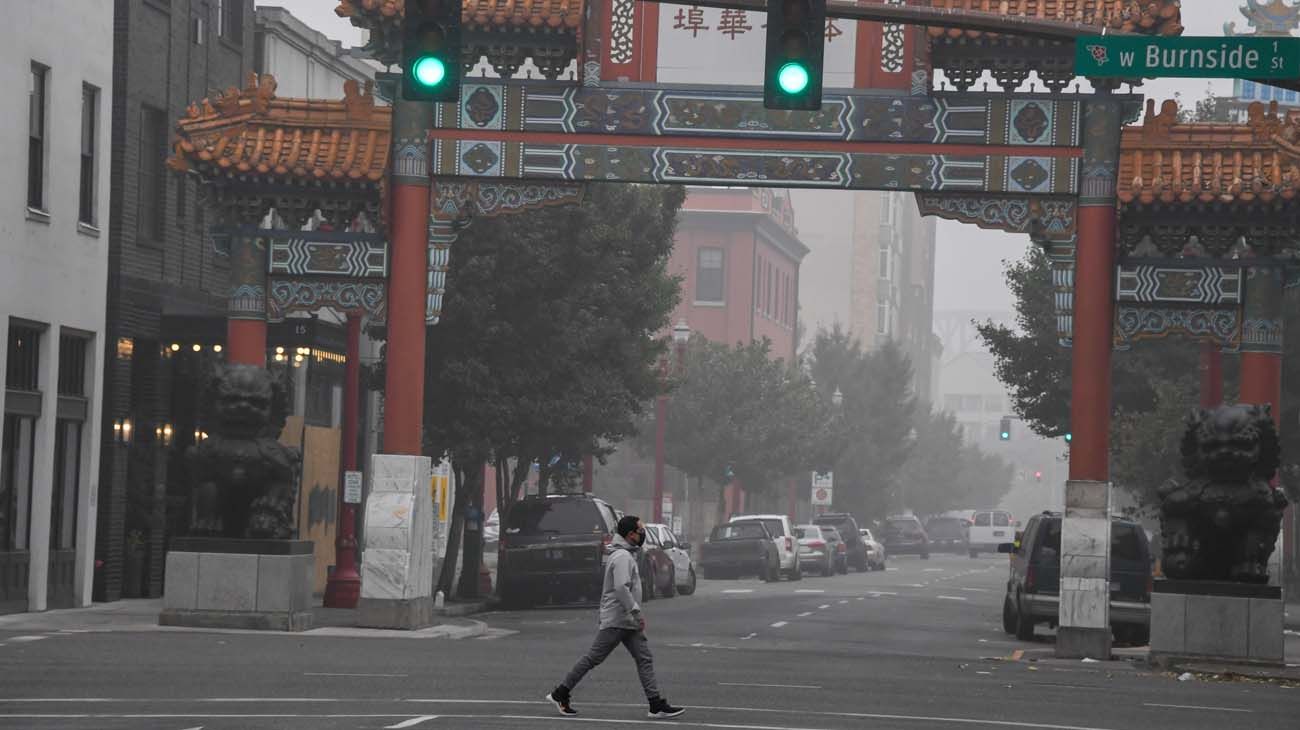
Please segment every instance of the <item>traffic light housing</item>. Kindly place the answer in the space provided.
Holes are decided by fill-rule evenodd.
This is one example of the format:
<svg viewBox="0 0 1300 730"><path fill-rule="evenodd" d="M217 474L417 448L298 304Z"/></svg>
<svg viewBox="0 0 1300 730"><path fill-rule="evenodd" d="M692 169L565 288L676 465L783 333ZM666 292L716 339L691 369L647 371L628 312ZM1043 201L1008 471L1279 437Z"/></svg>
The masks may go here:
<svg viewBox="0 0 1300 730"><path fill-rule="evenodd" d="M402 96L407 101L424 101L454 102L459 100L462 70L461 53L461 17L462 3L458 0L406 0L402 44Z"/></svg>
<svg viewBox="0 0 1300 730"><path fill-rule="evenodd" d="M768 0L764 86L764 106L769 109L792 110L820 110L822 102L822 94L825 20L826 16L825 0Z"/></svg>
<svg viewBox="0 0 1300 730"><path fill-rule="evenodd" d="M1003 417L1000 422L1000 429L999 434L1000 440L1005 441L1011 440L1011 419L1008 417Z"/></svg>
<svg viewBox="0 0 1300 730"><path fill-rule="evenodd" d="M1064 436L1064 441L1068 444L1072 442L1072 433L1067 432Z"/></svg>

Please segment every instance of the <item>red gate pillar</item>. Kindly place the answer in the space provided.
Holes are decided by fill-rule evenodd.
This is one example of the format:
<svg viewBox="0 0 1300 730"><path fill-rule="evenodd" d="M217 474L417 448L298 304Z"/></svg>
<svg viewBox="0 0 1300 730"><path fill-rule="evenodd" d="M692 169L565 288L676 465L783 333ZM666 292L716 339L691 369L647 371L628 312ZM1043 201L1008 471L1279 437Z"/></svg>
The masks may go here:
<svg viewBox="0 0 1300 730"><path fill-rule="evenodd" d="M666 418L667 396L662 394L655 397L655 455L652 507L653 523L662 523L662 516L665 462Z"/></svg>
<svg viewBox="0 0 1300 730"><path fill-rule="evenodd" d="M428 239L430 208L430 147L429 128L434 118L433 103L408 101L398 98L394 103L391 176L390 253L383 447L386 454L420 455L422 451L428 261Z"/></svg>
<svg viewBox="0 0 1300 730"><path fill-rule="evenodd" d="M336 542L336 566L327 583L323 605L333 608L355 608L359 598L361 580L356 561L356 505L345 500L345 492L339 489L340 502L339 519ZM348 314L346 336L346 356L342 420L342 471L357 471L357 430L360 414L360 347L361 319L359 314Z"/></svg>
<svg viewBox="0 0 1300 730"><path fill-rule="evenodd" d="M1116 183L1122 115L1122 103L1103 91L1085 102L1079 200L1073 325L1070 464L1062 528L1061 581L1056 657L1109 659L1110 655L1109 584L1105 577L1109 560L1109 434L1111 410L1111 356L1113 341L1113 285L1116 267Z"/></svg>
<svg viewBox="0 0 1300 730"><path fill-rule="evenodd" d="M1240 401L1249 404L1269 404L1274 422L1280 428L1282 381L1284 270L1279 267L1252 267L1246 270L1245 313L1242 330L1240 382ZM1293 504L1288 509L1284 518L1283 558L1287 560L1294 558L1293 514L1296 508ZM1284 572L1292 566L1283 564Z"/></svg>
<svg viewBox="0 0 1300 730"><path fill-rule="evenodd" d="M1207 341L1201 347L1199 369L1201 378L1200 391L1200 404L1202 408L1210 409L1221 405L1223 401L1223 386L1222 353L1218 345Z"/></svg>
<svg viewBox="0 0 1300 730"><path fill-rule="evenodd" d="M226 362L230 364L241 364L266 367L267 335L266 305L267 249L264 239L237 236L232 242L230 261L230 292L228 298L228 310Z"/></svg>

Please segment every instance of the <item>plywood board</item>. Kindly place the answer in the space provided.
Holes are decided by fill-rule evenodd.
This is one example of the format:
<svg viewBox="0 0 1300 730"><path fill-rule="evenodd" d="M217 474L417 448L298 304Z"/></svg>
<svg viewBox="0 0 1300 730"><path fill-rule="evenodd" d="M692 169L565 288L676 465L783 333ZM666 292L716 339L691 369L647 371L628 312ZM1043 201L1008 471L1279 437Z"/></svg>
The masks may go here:
<svg viewBox="0 0 1300 730"><path fill-rule="evenodd" d="M339 429L306 426L303 432L303 470L298 500L299 539L314 541L315 569L313 589L316 594L324 592L328 576L328 568L335 563L335 543L338 519L339 480L341 433Z"/></svg>

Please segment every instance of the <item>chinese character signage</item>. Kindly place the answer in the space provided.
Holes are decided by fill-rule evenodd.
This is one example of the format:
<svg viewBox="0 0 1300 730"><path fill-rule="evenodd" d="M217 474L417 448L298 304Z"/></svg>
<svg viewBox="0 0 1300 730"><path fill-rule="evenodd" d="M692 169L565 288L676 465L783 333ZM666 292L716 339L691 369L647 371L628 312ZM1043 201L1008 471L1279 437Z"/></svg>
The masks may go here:
<svg viewBox="0 0 1300 730"><path fill-rule="evenodd" d="M663 83L723 84L761 87L763 83L766 23L766 13L733 9L707 8L685 5L659 4L660 19L658 51L658 80ZM828 17L824 36L826 40L823 87L828 88L853 88L856 22Z"/></svg>

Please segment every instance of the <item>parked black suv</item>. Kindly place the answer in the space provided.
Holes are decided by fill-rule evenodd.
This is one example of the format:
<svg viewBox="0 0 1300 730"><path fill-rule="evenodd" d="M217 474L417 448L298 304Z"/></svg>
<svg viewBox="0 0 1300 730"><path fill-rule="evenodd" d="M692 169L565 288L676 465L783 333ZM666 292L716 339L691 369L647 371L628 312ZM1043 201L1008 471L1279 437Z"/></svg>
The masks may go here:
<svg viewBox="0 0 1300 730"><path fill-rule="evenodd" d="M824 513L814 517L812 521L815 525L833 527L837 530L844 541L846 549L848 565L861 572L866 572L869 568L867 546L861 535L859 525L850 513Z"/></svg>
<svg viewBox="0 0 1300 730"><path fill-rule="evenodd" d="M616 529L617 519L615 510L603 500L586 495L555 495L542 498L532 497L521 500L510 509L499 534L498 593L503 604L513 607L524 607L548 600L599 599L603 581L603 562Z"/></svg>
<svg viewBox="0 0 1300 730"><path fill-rule="evenodd" d="M923 559L930 559L930 548L929 539L919 520L915 516L905 515L888 517L884 525L883 544L888 555L917 554Z"/></svg>
<svg viewBox="0 0 1300 730"><path fill-rule="evenodd" d="M1030 519L1018 542L999 545L999 552L1011 553L1009 577L1003 610L1003 630L1022 640L1033 639L1035 623L1046 623L1054 627L1058 622L1062 520L1060 513L1045 512ZM1113 519L1111 525L1110 588L1110 620L1116 642L1145 646L1149 639L1150 605L1153 578L1151 549L1146 533L1140 524L1129 520Z"/></svg>

